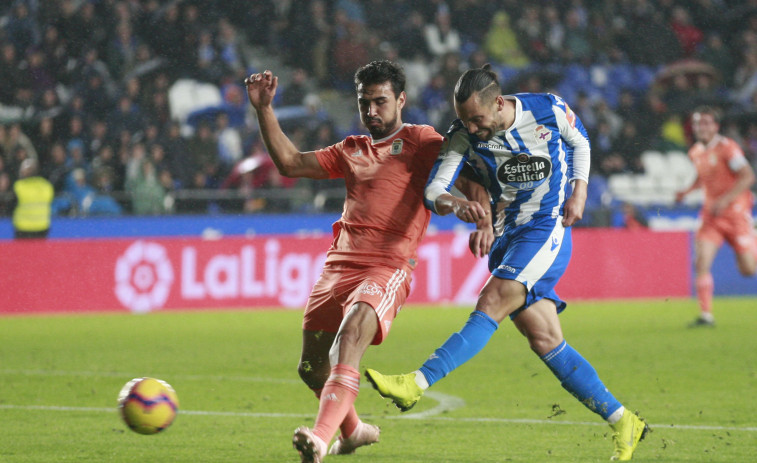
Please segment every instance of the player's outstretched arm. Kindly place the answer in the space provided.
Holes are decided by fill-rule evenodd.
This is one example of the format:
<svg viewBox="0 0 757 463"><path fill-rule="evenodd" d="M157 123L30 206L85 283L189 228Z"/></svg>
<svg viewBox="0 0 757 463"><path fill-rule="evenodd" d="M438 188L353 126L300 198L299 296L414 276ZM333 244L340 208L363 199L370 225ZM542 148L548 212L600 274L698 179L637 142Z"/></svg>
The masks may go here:
<svg viewBox="0 0 757 463"><path fill-rule="evenodd" d="M274 76L271 71L267 70L262 73L253 74L245 79L245 85L249 101L256 112L261 135L268 152L280 174L289 177L327 178L328 174L321 166L313 152L300 152L282 130L274 112L272 104L278 85L278 77Z"/></svg>

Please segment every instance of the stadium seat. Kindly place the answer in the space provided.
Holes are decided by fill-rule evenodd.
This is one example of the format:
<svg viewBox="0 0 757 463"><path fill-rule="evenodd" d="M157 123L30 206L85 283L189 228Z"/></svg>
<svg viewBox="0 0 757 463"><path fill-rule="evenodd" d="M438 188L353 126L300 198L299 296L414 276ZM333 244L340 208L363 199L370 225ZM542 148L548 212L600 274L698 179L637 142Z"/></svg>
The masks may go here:
<svg viewBox="0 0 757 463"><path fill-rule="evenodd" d="M660 176L665 177L670 175L669 164L668 166L667 157L658 151L646 151L641 154L641 161L646 173L654 177Z"/></svg>
<svg viewBox="0 0 757 463"><path fill-rule="evenodd" d="M695 168L685 153L678 151L671 151L667 153L670 174L675 180L679 189L682 189L690 185L695 179L697 175Z"/></svg>
<svg viewBox="0 0 757 463"><path fill-rule="evenodd" d="M635 189L633 176L630 174L613 174L608 179L608 189L613 198L614 199L623 202L633 202L634 190Z"/></svg>
<svg viewBox="0 0 757 463"><path fill-rule="evenodd" d="M634 67L628 64L615 64L609 68L608 75L611 86L619 89L634 88L635 86L635 72Z"/></svg>

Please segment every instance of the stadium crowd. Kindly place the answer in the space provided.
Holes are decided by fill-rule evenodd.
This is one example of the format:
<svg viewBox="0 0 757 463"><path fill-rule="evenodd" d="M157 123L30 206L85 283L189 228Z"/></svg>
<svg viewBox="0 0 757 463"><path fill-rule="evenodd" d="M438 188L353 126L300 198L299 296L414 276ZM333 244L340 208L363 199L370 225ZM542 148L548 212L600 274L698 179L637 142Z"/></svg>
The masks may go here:
<svg viewBox="0 0 757 463"><path fill-rule="evenodd" d="M379 57L401 62L408 76L407 122L432 124L442 134L455 116L451 104L452 87L463 70L490 62L496 66L506 93L550 91L564 97L588 127L593 147L592 175L600 176L644 170L639 157L644 150L685 150L690 142L688 115L697 104L712 103L725 109L724 133L740 142L751 163L757 163L757 0L586 0L521 2L512 0L254 0L15 0L0 8L0 215L10 215L9 195L24 159L38 159L42 175L55 186L55 214L77 215L263 211L309 210L318 192L335 186L328 181L296 181L279 177L264 150L246 103L242 81L269 57L274 57L289 70L277 98L277 108L299 108L285 128L296 144L311 148L323 147L361 130L358 119L344 123L344 115L325 112L321 97L329 93L350 101L354 98L352 75L359 66ZM177 118L170 98L173 87L185 78L214 86L224 101L215 109ZM300 196L274 193L298 191Z"/></svg>

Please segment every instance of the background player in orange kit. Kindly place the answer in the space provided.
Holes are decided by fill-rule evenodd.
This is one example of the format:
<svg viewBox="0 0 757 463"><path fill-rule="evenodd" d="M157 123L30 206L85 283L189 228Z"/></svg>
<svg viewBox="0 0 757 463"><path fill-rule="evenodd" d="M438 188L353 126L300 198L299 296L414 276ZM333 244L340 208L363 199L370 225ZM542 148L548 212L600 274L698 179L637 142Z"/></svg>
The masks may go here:
<svg viewBox="0 0 757 463"><path fill-rule="evenodd" d="M269 71L251 75L245 81L249 101L256 111L261 134L269 154L281 174L288 177L331 178L344 177L347 191L342 217L333 226L334 238L321 275L314 287L306 306L303 325L303 348L298 368L301 378L321 400L314 428L300 427L294 432L293 443L303 462L321 462L325 456L327 447L338 426L342 434L329 450L329 454L350 454L358 447L379 441L379 428L360 421L354 407L359 387L359 363L368 345L381 343L387 334L410 289L410 276L417 260L416 251L426 231L431 215L422 202L425 185L444 138L430 126L403 124L400 113L406 101L404 73L400 67L388 61L375 61L357 70L355 77L358 108L362 122L371 136L349 136L341 142L318 151L300 152L283 132L274 114L272 102L279 80ZM483 191L482 187L472 191L472 183L459 186L467 192ZM466 215L467 211L458 211L458 216Z"/></svg>
<svg viewBox="0 0 757 463"><path fill-rule="evenodd" d="M701 225L696 234L695 249L695 279L696 291L700 306L700 315L690 326L714 326L714 318L712 314L712 302L714 286L711 267L718 250L725 240L735 250L739 271L746 276L754 275L757 270L757 239L754 233L752 211L754 199L749 187L755 182L755 174L738 144L733 140L719 134L720 126L720 115L717 109L705 106L696 109L691 117L692 129L696 141L688 153L697 171L697 177L692 185L676 194L676 201L681 201L685 195L698 188L703 187L705 200L701 211Z"/></svg>

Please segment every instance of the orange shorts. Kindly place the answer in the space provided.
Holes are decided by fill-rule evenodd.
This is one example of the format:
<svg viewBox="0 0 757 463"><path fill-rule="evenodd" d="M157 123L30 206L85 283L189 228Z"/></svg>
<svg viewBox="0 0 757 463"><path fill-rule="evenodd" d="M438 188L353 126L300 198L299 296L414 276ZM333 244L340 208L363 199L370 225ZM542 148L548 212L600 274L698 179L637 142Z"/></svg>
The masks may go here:
<svg viewBox="0 0 757 463"><path fill-rule="evenodd" d="M375 310L379 320L379 329L371 344L380 344L389 332L392 323L409 293L411 277L407 270L379 266L369 267L361 267L327 264L311 292L304 314L303 329L313 331L323 330L327 332L336 333L344 317L356 302L365 302Z"/></svg>
<svg viewBox="0 0 757 463"><path fill-rule="evenodd" d="M752 252L756 244L754 230L754 225L751 213L737 213L727 212L717 216L713 216L706 214L702 216L702 222L695 239L714 243L719 246L725 241L729 243L737 254L749 253Z"/></svg>

